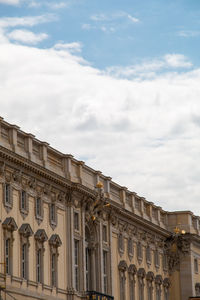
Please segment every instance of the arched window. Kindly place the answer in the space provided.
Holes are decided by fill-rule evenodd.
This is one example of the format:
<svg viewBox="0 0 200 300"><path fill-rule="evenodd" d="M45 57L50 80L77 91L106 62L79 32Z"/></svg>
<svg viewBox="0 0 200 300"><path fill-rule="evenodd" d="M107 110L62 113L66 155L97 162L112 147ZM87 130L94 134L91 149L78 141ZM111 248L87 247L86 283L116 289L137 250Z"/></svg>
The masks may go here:
<svg viewBox="0 0 200 300"><path fill-rule="evenodd" d="M162 285L163 279L162 281L162 277L161 275L157 275L155 278L156 292L156 300L161 300Z"/></svg>
<svg viewBox="0 0 200 300"><path fill-rule="evenodd" d="M120 300L126 300L126 272L128 268L126 262L123 260L122 262L121 260L118 266L119 272L120 288Z"/></svg>
<svg viewBox="0 0 200 300"><path fill-rule="evenodd" d="M27 223L24 224L23 223L19 229L21 245L21 277L25 279L29 279L29 248L30 244L29 241L29 237L33 235L33 232L30 225Z"/></svg>
<svg viewBox="0 0 200 300"><path fill-rule="evenodd" d="M9 217L7 218L6 218L2 224L2 225L4 232L4 251L6 266L6 273L12 275L13 257L13 243L14 239L13 236L13 232L17 230L17 226L15 221L14 218L10 217Z"/></svg>
<svg viewBox="0 0 200 300"><path fill-rule="evenodd" d="M137 269L135 265L133 264L131 264L128 269L129 277L129 290L130 300L134 300L136 299L135 296L135 276L137 272Z"/></svg>
<svg viewBox="0 0 200 300"><path fill-rule="evenodd" d="M164 300L169 300L169 296L171 296L169 294L170 282L169 278L165 278L163 281L164 293Z"/></svg>
<svg viewBox="0 0 200 300"><path fill-rule="evenodd" d="M140 268L137 273L138 279L138 287L139 299L137 300L144 300L144 280L146 273L144 269L145 268Z"/></svg>
<svg viewBox="0 0 200 300"><path fill-rule="evenodd" d="M148 298L146 299L150 300L153 300L153 286L154 276L153 272L149 271L146 276L147 284L147 294Z"/></svg>
<svg viewBox="0 0 200 300"><path fill-rule="evenodd" d="M43 259L45 249L44 246L44 242L46 242L48 238L44 229L38 229L34 236L35 237L36 249L36 281L39 283L43 283L44 267L44 257Z"/></svg>
<svg viewBox="0 0 200 300"><path fill-rule="evenodd" d="M57 287L58 285L58 254L59 256L58 250L58 246L59 248L62 244L61 240L58 234L54 234L50 237L49 241L50 249L50 263L51 269L50 267L51 279L51 286L53 286Z"/></svg>

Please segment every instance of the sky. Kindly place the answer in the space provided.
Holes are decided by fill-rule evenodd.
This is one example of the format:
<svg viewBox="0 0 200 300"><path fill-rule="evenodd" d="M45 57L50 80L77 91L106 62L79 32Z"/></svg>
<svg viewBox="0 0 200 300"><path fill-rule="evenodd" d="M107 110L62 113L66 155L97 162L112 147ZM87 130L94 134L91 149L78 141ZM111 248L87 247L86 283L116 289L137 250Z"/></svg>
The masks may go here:
<svg viewBox="0 0 200 300"><path fill-rule="evenodd" d="M8 122L20 126L23 131L32 133L39 139L47 142L53 147L64 153L69 153L96 170L101 170L105 176L110 176L116 182L168 211L179 210L190 210L200 216L200 138L200 0L145 0L141 1L131 0L50 0L0 0L0 115Z"/></svg>

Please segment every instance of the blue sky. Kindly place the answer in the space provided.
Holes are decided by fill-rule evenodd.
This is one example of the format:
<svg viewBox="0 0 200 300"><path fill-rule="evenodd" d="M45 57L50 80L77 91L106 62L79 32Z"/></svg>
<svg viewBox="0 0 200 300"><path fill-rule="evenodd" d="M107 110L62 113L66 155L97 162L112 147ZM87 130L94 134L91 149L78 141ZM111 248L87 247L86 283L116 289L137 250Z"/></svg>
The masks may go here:
<svg viewBox="0 0 200 300"><path fill-rule="evenodd" d="M200 187L199 183L200 171L199 155L200 151L200 68L199 51L200 29L200 0L194 0L164 0L124 1L114 0L71 0L67 1L25 0L0 0L0 115L10 123L18 125L25 131L34 134L38 139L48 142L53 147L65 153L70 153L94 169L99 170L117 182L167 210L190 210L200 216Z"/></svg>
<svg viewBox="0 0 200 300"><path fill-rule="evenodd" d="M155 0L133 1L126 0L122 1L116 0L92 0L50 1L11 1L10 5L5 5L10 1L2 0L0 6L0 13L1 17L17 17L34 16L52 14L52 21L35 26L32 31L36 33L43 32L48 34L48 38L41 42L37 47L49 47L58 42L66 43L79 42L82 46L82 56L95 67L103 69L113 66L126 66L139 63L145 60L155 59L157 57L161 57L167 53L179 53L189 58L193 65L200 65L199 55L200 25L200 4L199 0L177 0L173 1Z"/></svg>

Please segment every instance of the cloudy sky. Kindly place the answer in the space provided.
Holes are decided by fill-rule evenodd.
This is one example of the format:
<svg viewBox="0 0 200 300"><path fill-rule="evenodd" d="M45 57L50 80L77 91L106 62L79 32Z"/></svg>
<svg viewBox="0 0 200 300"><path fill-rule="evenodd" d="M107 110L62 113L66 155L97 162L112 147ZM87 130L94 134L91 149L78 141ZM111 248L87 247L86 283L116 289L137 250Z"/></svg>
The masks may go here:
<svg viewBox="0 0 200 300"><path fill-rule="evenodd" d="M65 153L70 153L93 168L99 170L117 182L167 210L190 210L200 215L200 46L200 0L145 0L141 1L131 0L52 0L0 0L0 115L8 122L19 125L23 130L35 134L37 138L49 142L52 146Z"/></svg>

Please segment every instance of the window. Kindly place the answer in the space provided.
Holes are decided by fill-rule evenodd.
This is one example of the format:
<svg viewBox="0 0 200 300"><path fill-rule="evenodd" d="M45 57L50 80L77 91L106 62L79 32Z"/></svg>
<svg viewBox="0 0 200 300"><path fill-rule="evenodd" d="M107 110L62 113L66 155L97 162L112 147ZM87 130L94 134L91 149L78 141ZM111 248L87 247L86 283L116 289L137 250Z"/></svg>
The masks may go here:
<svg viewBox="0 0 200 300"><path fill-rule="evenodd" d="M156 293L156 300L161 300L161 296L162 286L163 282L162 277L161 275L156 275L155 279Z"/></svg>
<svg viewBox="0 0 200 300"><path fill-rule="evenodd" d="M137 258L139 262L141 262L143 258L143 255L142 246L141 242L138 242L137 247Z"/></svg>
<svg viewBox="0 0 200 300"><path fill-rule="evenodd" d="M53 202L50 206L50 216L51 222L55 222L56 220L56 218L55 205Z"/></svg>
<svg viewBox="0 0 200 300"><path fill-rule="evenodd" d="M123 260L122 262L121 260L118 266L119 271L119 275L120 291L120 300L126 300L126 276L127 266L126 261Z"/></svg>
<svg viewBox="0 0 200 300"><path fill-rule="evenodd" d="M163 269L165 272L168 268L168 258L166 253L164 253L163 256Z"/></svg>
<svg viewBox="0 0 200 300"><path fill-rule="evenodd" d="M128 241L128 253L130 260L133 256L133 242L132 238L129 238Z"/></svg>
<svg viewBox="0 0 200 300"><path fill-rule="evenodd" d="M118 249L121 256L124 252L124 238L121 232L118 237Z"/></svg>
<svg viewBox="0 0 200 300"><path fill-rule="evenodd" d="M11 248L11 244L10 239L6 239L5 242L5 256L6 268L6 272L7 274L11 274L11 253L10 253L11 251L10 246Z"/></svg>
<svg viewBox="0 0 200 300"><path fill-rule="evenodd" d="M62 242L58 234L54 234L50 237L49 241L50 249L50 266L51 282L51 286L53 286L57 287L58 279L58 254L59 256L58 250L58 246L59 248L62 244Z"/></svg>
<svg viewBox="0 0 200 300"><path fill-rule="evenodd" d="M14 239L13 236L13 232L17 230L18 228L16 223L13 217L8 217L3 221L2 226L2 227L4 231L4 256L6 273L11 275L12 274L13 256L13 243Z"/></svg>
<svg viewBox="0 0 200 300"><path fill-rule="evenodd" d="M129 293L130 297L129 300L133 300L137 299L135 297L135 274L137 273L137 269L135 265L133 264L131 264L128 269L129 277Z"/></svg>
<svg viewBox="0 0 200 300"><path fill-rule="evenodd" d="M51 257L51 284L52 286L56 286L56 254L52 254Z"/></svg>
<svg viewBox="0 0 200 300"><path fill-rule="evenodd" d="M79 215L76 211L74 214L74 229L78 231L79 231Z"/></svg>
<svg viewBox="0 0 200 300"><path fill-rule="evenodd" d="M23 244L22 247L22 278L27 279L27 244Z"/></svg>
<svg viewBox="0 0 200 300"><path fill-rule="evenodd" d="M42 256L41 249L38 249L36 255L36 278L37 282L41 283L42 281L42 273L41 275L42 269Z"/></svg>
<svg viewBox="0 0 200 300"><path fill-rule="evenodd" d="M146 276L147 284L147 292L148 300L153 300L153 286L154 276L153 272L149 271Z"/></svg>
<svg viewBox="0 0 200 300"><path fill-rule="evenodd" d="M107 242L107 226L105 225L103 225L102 232L102 237L104 242Z"/></svg>
<svg viewBox="0 0 200 300"><path fill-rule="evenodd" d="M26 193L23 189L21 192L21 208L22 210L26 210L27 206L26 208Z"/></svg>
<svg viewBox="0 0 200 300"><path fill-rule="evenodd" d="M151 264L151 250L149 244L146 249L146 261L148 265Z"/></svg>
<svg viewBox="0 0 200 300"><path fill-rule="evenodd" d="M157 267L157 269L160 265L160 258L158 249L156 249L154 253L154 259L155 267Z"/></svg>
<svg viewBox="0 0 200 300"><path fill-rule="evenodd" d="M5 184L5 204L11 204L11 191L10 184Z"/></svg>
<svg viewBox="0 0 200 300"><path fill-rule="evenodd" d="M138 271L137 276L138 274L138 288L139 296L138 300L144 300L144 284L145 272L144 268L140 268Z"/></svg>
<svg viewBox="0 0 200 300"><path fill-rule="evenodd" d="M74 266L75 282L75 288L78 292L79 288L79 242L80 241L76 240L74 242Z"/></svg>
<svg viewBox="0 0 200 300"><path fill-rule="evenodd" d="M43 271L44 263L43 258L45 249L44 244L48 239L47 235L44 229L38 229L35 234L34 237L35 237L36 251L36 281L39 283L43 283Z"/></svg>
<svg viewBox="0 0 200 300"><path fill-rule="evenodd" d="M36 198L36 216L38 217L42 217L42 207L40 206L42 206L41 202L41 198Z"/></svg>
<svg viewBox="0 0 200 300"><path fill-rule="evenodd" d="M198 259L196 258L194 258L194 272L197 273L198 273Z"/></svg>
<svg viewBox="0 0 200 300"><path fill-rule="evenodd" d="M108 291L108 283L107 268L107 251L103 251L103 281L104 293L106 294Z"/></svg>
<svg viewBox="0 0 200 300"><path fill-rule="evenodd" d="M89 255L89 249L87 246L85 249L86 264L86 290L89 291L89 271L90 267L89 264L90 260Z"/></svg>

